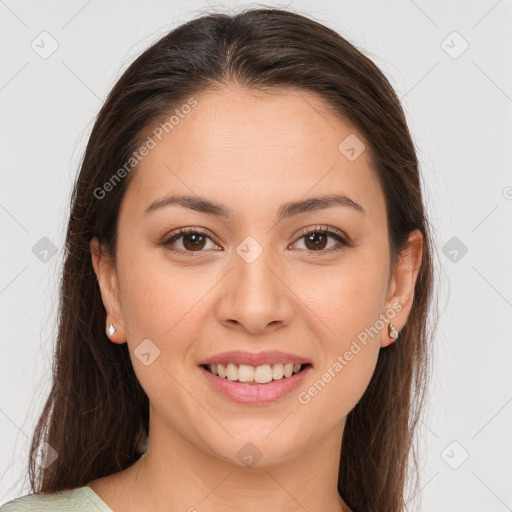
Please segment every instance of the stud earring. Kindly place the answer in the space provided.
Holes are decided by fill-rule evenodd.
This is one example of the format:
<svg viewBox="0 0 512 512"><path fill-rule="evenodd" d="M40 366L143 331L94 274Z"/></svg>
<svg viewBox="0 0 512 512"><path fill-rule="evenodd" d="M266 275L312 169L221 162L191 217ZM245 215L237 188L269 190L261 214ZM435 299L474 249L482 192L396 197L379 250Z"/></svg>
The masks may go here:
<svg viewBox="0 0 512 512"><path fill-rule="evenodd" d="M392 339L396 340L398 336L398 333L394 325L390 323L389 326L389 335Z"/></svg>
<svg viewBox="0 0 512 512"><path fill-rule="evenodd" d="M109 327L108 325L107 333L110 337L111 336L116 332L116 329L112 323L110 323Z"/></svg>

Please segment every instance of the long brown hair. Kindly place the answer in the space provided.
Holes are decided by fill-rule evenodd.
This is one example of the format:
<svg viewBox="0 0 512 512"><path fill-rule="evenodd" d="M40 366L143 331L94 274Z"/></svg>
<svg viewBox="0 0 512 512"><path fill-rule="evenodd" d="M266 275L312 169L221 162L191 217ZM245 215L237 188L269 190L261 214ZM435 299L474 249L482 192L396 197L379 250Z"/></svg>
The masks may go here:
<svg viewBox="0 0 512 512"><path fill-rule="evenodd" d="M140 458L140 446L148 437L149 402L134 373L126 344L111 344L105 334L106 316L92 264L89 242L95 236L114 253L120 203L134 170L110 187L107 198L101 198L97 191L134 155L150 127L193 97L219 84L233 83L254 89L292 87L321 96L332 111L352 123L363 135L386 199L391 260L395 265L411 231L418 228L424 237L422 265L416 282L413 306L407 322L396 342L380 351L375 372L362 398L348 416L343 438L338 485L339 493L354 512L398 512L407 507L404 497L408 473L408 458L413 447L415 475L419 473L413 438L426 396L432 334L429 325L434 287L433 243L423 201L417 156L398 97L385 76L371 60L335 31L299 13L273 8L257 8L230 15L222 13L205 14L172 30L140 55L117 81L96 119L73 191L60 287L59 326L54 362L52 387L35 430L31 446L31 453L45 441L59 456L47 468L30 459L29 472L33 493L52 492L85 485L91 480L123 470Z"/></svg>

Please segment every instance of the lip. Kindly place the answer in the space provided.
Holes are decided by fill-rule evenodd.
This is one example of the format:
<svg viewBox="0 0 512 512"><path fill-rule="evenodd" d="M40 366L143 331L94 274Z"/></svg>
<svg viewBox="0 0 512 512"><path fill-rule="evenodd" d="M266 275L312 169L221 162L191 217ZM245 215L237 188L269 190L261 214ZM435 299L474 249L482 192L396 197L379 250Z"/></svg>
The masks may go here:
<svg viewBox="0 0 512 512"><path fill-rule="evenodd" d="M255 405L275 402L290 394L294 390L303 382L305 377L313 367L309 364L306 368L295 374L290 377L286 377L264 384L247 384L229 380L213 374L201 366L199 368L209 383L218 392L222 395L235 402L241 404L251 404Z"/></svg>
<svg viewBox="0 0 512 512"><path fill-rule="evenodd" d="M243 365L258 366L266 364L272 365L280 363L307 364L311 364L311 361L296 355L275 350L252 353L248 351L240 350L220 353L203 360L198 363L199 366L209 364L225 364L232 363L238 365L245 364Z"/></svg>

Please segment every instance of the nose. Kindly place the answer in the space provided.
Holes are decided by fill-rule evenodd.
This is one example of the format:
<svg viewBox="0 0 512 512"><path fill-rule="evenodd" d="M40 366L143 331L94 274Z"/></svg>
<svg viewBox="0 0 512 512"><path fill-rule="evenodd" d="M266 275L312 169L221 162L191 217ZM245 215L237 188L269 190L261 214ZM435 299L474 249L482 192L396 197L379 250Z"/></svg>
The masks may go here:
<svg viewBox="0 0 512 512"><path fill-rule="evenodd" d="M284 278L284 273L274 259L266 255L271 251L264 251L255 261L247 262L236 253L233 258L234 267L223 281L223 288L219 301L217 312L220 322L227 327L243 329L251 333L259 333L272 332L277 329L289 325L293 314L293 293Z"/></svg>

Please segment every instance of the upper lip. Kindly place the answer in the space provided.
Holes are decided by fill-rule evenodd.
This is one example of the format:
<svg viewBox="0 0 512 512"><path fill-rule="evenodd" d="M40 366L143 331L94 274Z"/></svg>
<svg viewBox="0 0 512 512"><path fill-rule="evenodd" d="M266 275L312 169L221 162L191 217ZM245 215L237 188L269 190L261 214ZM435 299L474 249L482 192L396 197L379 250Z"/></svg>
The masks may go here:
<svg viewBox="0 0 512 512"><path fill-rule="evenodd" d="M225 364L232 363L238 365L247 365L258 366L266 364L271 365L281 363L306 364L310 364L310 361L302 357L292 354L274 350L268 351L264 351L256 353L252 353L248 351L239 350L220 353L207 358L199 362L199 366L209 364Z"/></svg>

